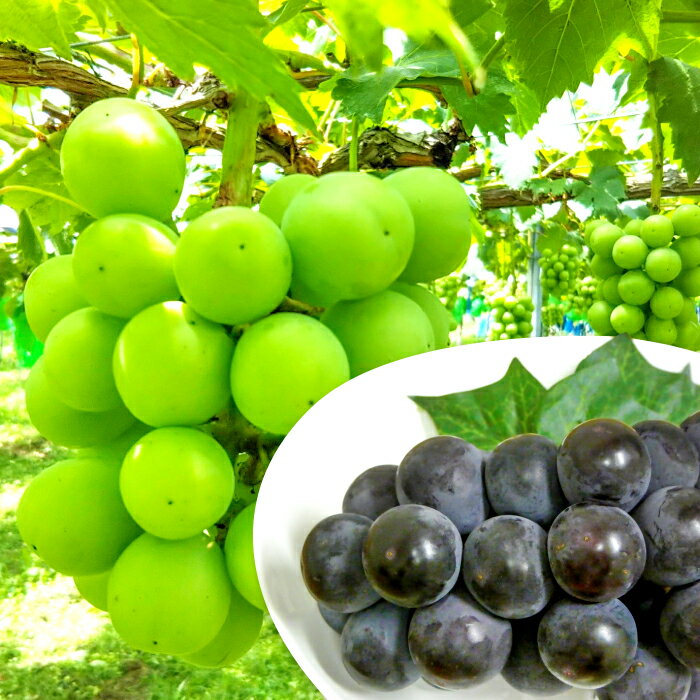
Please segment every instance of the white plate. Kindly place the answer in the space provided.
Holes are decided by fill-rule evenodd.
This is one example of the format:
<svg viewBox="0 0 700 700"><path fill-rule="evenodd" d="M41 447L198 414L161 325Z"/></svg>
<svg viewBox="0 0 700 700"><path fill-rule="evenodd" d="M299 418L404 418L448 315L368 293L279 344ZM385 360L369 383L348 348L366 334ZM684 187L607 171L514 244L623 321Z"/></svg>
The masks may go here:
<svg viewBox="0 0 700 700"><path fill-rule="evenodd" d="M323 518L341 511L343 495L355 477L369 467L385 463L397 464L412 446L437 432L429 416L407 397L411 395L439 395L478 388L500 380L515 356L547 387L572 373L581 360L610 339L598 337L554 337L483 343L456 347L408 358L366 373L337 388L314 406L286 437L269 466L258 497L254 527L254 545L256 564L263 594L271 616L286 646L308 677L327 700L378 699L424 700L449 696L421 681L397 693L375 692L354 682L343 666L340 653L340 637L325 624L303 582L300 571L300 553L307 534ZM700 383L700 354L651 342L636 341L637 348L656 368L677 372L690 363L693 381ZM528 696L514 690L499 677L471 690L453 691L450 696L459 700L522 700ZM555 697L567 700L589 700L593 692L573 690Z"/></svg>

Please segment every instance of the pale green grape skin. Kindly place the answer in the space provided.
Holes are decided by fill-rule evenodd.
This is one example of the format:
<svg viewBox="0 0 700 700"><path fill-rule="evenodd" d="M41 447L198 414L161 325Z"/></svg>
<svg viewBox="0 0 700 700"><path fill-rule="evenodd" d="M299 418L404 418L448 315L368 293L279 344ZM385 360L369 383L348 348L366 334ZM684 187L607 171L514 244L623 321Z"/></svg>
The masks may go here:
<svg viewBox="0 0 700 700"><path fill-rule="evenodd" d="M684 297L683 306L682 310L674 320L678 324L684 324L689 322L698 323L698 318L694 299Z"/></svg>
<svg viewBox="0 0 700 700"><path fill-rule="evenodd" d="M414 222L408 205L398 192L384 182L366 173L350 172L325 174L296 195L284 215L282 229L291 249L293 262L293 287L298 284L320 298L330 300L363 298L384 289L397 279L406 266L414 244Z"/></svg>
<svg viewBox="0 0 700 700"><path fill-rule="evenodd" d="M649 251L647 246L641 238L633 235L624 235L615 242L612 251L612 257L614 262L624 269L629 270L639 267L643 264Z"/></svg>
<svg viewBox="0 0 700 700"><path fill-rule="evenodd" d="M640 219L632 219L624 226L623 231L627 234L636 236L641 237L641 230L643 221Z"/></svg>
<svg viewBox="0 0 700 700"><path fill-rule="evenodd" d="M651 251L647 257L645 263L645 270L648 276L656 282L665 283L672 281L680 274L682 266L681 256L675 251L669 248L658 248Z"/></svg>
<svg viewBox="0 0 700 700"><path fill-rule="evenodd" d="M611 258L614 245L618 239L624 235L622 229L614 224L606 223L596 228L589 238L589 245L594 253L603 258Z"/></svg>
<svg viewBox="0 0 700 700"><path fill-rule="evenodd" d="M301 173L294 173L289 175L284 176L271 185L260 201L259 211L270 219L279 227L281 227L285 212L296 195L317 180L313 175Z"/></svg>
<svg viewBox="0 0 700 700"><path fill-rule="evenodd" d="M599 286L602 291L603 299L614 307L615 306L623 302L618 290L618 285L622 275L614 275L608 278Z"/></svg>
<svg viewBox="0 0 700 700"><path fill-rule="evenodd" d="M110 568L128 544L142 532L129 515L119 493L119 463L93 458L64 460L46 469L33 478L21 497L17 512L17 524L21 537L29 547L52 568L63 574L74 576L97 574Z"/></svg>
<svg viewBox="0 0 700 700"><path fill-rule="evenodd" d="M291 298L296 299L315 307L323 309L327 308L337 301L332 297L320 295L318 292L308 289L298 281L293 281L289 294Z"/></svg>
<svg viewBox="0 0 700 700"><path fill-rule="evenodd" d="M329 329L316 319L296 313L276 313L251 325L243 334L237 344L230 370L230 384L235 404L245 418L261 429L279 435L285 435L311 406L350 377L348 359L340 342Z"/></svg>
<svg viewBox="0 0 700 700"><path fill-rule="evenodd" d="M445 171L430 167L416 167L395 171L384 181L402 195L410 207L415 223L415 242L411 256L400 278L403 282L428 282L447 275L459 268L466 258L471 244L470 222L473 218L472 208L467 194L459 182Z"/></svg>
<svg viewBox="0 0 700 700"><path fill-rule="evenodd" d="M205 422L225 407L230 398L228 376L233 347L233 343L222 327L203 318L182 302L165 302L145 309L127 323L116 344L113 360L114 376L118 390L127 407L139 420L154 427L198 425Z"/></svg>
<svg viewBox="0 0 700 700"><path fill-rule="evenodd" d="M228 614L231 596L231 585L227 575L222 551L211 539L203 535L181 540L166 540L144 533L127 547L115 564L108 584L108 609L113 626L122 639L133 648L149 652L179 655L195 652L211 642L220 630Z"/></svg>
<svg viewBox="0 0 700 700"><path fill-rule="evenodd" d="M235 483L233 468L226 451L214 438L194 428L180 427L166 427L151 431L136 442L124 458L120 474L120 489L126 508L137 523L148 533L166 539L184 539L194 536L213 524L224 515L233 497Z"/></svg>
<svg viewBox="0 0 700 700"><path fill-rule="evenodd" d="M184 300L198 313L209 320L228 325L244 324L266 316L281 303L290 287L292 276L292 259L288 243L278 226L264 215L241 206L215 208L192 221L182 233L175 256L175 275Z"/></svg>
<svg viewBox="0 0 700 700"><path fill-rule="evenodd" d="M612 276L623 273L623 269L615 263L612 259L595 254L591 260L590 265L592 273L601 279L606 279Z"/></svg>
<svg viewBox="0 0 700 700"><path fill-rule="evenodd" d="M62 319L69 314L88 305L88 302L80 292L73 274L73 255L62 255L50 258L37 267L28 278L24 291L24 305L28 324L33 332L40 341L44 343L52 328Z"/></svg>
<svg viewBox="0 0 700 700"><path fill-rule="evenodd" d="M692 269L681 272L679 276L673 281L673 285L680 289L680 290L685 296L693 298L699 296L700 296L700 266Z"/></svg>
<svg viewBox="0 0 700 700"><path fill-rule="evenodd" d="M230 607L225 621L213 640L204 647L190 654L179 657L185 662L203 668L222 668L230 665L246 653L255 643L259 636L263 619L263 612L246 601L236 590L232 587Z"/></svg>
<svg viewBox="0 0 700 700"><path fill-rule="evenodd" d="M49 385L44 372L44 358L39 358L30 372L25 388L26 408L32 424L41 435L52 442L70 448L84 448L103 447L120 438L135 422L134 418L123 405L106 412L89 412L73 409L59 399Z"/></svg>
<svg viewBox="0 0 700 700"><path fill-rule="evenodd" d="M677 234L682 237L700 235L700 206L693 204L684 204L676 208L670 217Z"/></svg>
<svg viewBox="0 0 700 700"><path fill-rule="evenodd" d="M79 458L86 457L94 457L122 462L127 453L136 442L147 433L151 431L152 427L137 421L122 434L105 444L89 447L79 448L74 451L74 456Z"/></svg>
<svg viewBox="0 0 700 700"><path fill-rule="evenodd" d="M654 315L650 315L646 322L645 331L648 340L651 341L673 345L676 341L677 335L677 328L673 320L659 318Z"/></svg>
<svg viewBox="0 0 700 700"><path fill-rule="evenodd" d="M646 335L643 331L640 331L636 333L631 335L631 338L641 340L647 340L647 336Z"/></svg>
<svg viewBox="0 0 700 700"><path fill-rule="evenodd" d="M684 306L684 298L680 291L672 287L661 287L655 291L650 300L650 305L652 313L660 319L666 320L675 318L680 314Z"/></svg>
<svg viewBox="0 0 700 700"><path fill-rule="evenodd" d="M676 251L680 255L682 263L682 269L685 270L691 269L700 265L700 237L694 237L679 238L672 243L671 249Z"/></svg>
<svg viewBox="0 0 700 700"><path fill-rule="evenodd" d="M583 233L584 243L590 247L590 238L592 234L595 229L604 224L610 223L605 219L594 219L586 222ZM543 251L544 256L546 251Z"/></svg>
<svg viewBox="0 0 700 700"><path fill-rule="evenodd" d="M115 384L111 366L111 360L117 340L124 326L124 320L106 315L90 306L73 312L57 323L47 338L44 351L44 372L51 388L61 401L78 410L100 412L112 410L123 405Z"/></svg>
<svg viewBox="0 0 700 700"><path fill-rule="evenodd" d="M435 339L435 349L439 349L446 348L449 344L450 314L436 296L424 287L414 284L410 284L402 282L396 282L389 288L400 293L417 303L425 313L430 321L433 328Z"/></svg>
<svg viewBox="0 0 700 700"><path fill-rule="evenodd" d="M674 226L670 219L665 216L658 214L647 217L642 223L640 233L643 241L651 248L660 248L668 245L672 240L674 233Z"/></svg>
<svg viewBox="0 0 700 700"><path fill-rule="evenodd" d="M602 300L598 300L592 304L587 313L587 318L591 327L597 335L605 336L614 335L615 331L610 322L610 317L614 307L606 301Z"/></svg>
<svg viewBox="0 0 700 700"><path fill-rule="evenodd" d="M675 345L682 348L695 351L700 350L700 324L697 320L683 323L677 325L677 336L675 341Z"/></svg>
<svg viewBox="0 0 700 700"><path fill-rule="evenodd" d="M76 587L81 596L94 607L106 612L107 610L107 592L109 577L111 573L111 569L107 569L106 571L95 574L82 576L74 576L74 582Z"/></svg>
<svg viewBox="0 0 700 700"><path fill-rule="evenodd" d="M235 588L245 599L248 603L263 611L268 611L261 591L255 564L253 545L253 526L255 511L255 502L253 502L236 515L230 524L224 546L224 551L228 573Z"/></svg>
<svg viewBox="0 0 700 700"><path fill-rule="evenodd" d="M633 270L625 273L621 278L618 284L618 292L624 303L635 305L641 305L647 303L651 298L655 290L656 286L651 278L641 270Z"/></svg>
<svg viewBox="0 0 700 700"><path fill-rule="evenodd" d="M173 268L175 244L171 230L160 221L136 214L120 214L103 217L89 225L79 236L74 249L73 260L73 269L77 285L90 304L104 313L123 318L129 318L150 305L165 301L179 299L180 295L175 279Z"/></svg>
<svg viewBox="0 0 700 700"><path fill-rule="evenodd" d="M626 333L632 335L642 330L645 320L644 312L639 308L630 304L625 303L617 306L611 313L610 322L614 330L618 333Z"/></svg>
<svg viewBox="0 0 700 700"><path fill-rule="evenodd" d="M111 98L96 102L84 109L73 121L67 131L60 152L61 170L71 197L90 212L95 218L117 213L137 213L160 220L169 218L180 197L185 179L185 154L178 135L166 119L152 107L128 98Z"/></svg>
<svg viewBox="0 0 700 700"><path fill-rule="evenodd" d="M368 298L352 302L339 302L324 313L322 320L337 336L345 349L349 360L351 376L355 376L393 361L432 350L435 342L433 329L426 315L415 302L396 292L387 290Z"/></svg>

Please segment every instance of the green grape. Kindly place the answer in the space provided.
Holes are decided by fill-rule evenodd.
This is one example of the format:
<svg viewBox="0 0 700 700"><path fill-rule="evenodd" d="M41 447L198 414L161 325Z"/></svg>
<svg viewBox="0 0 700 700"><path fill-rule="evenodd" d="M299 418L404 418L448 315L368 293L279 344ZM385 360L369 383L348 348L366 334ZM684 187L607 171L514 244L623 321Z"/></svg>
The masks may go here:
<svg viewBox="0 0 700 700"><path fill-rule="evenodd" d="M255 503L252 503L245 508L232 520L225 540L224 551L227 569L232 582L237 591L245 598L247 602L263 611L268 611L260 588L255 563L253 545L253 526L255 511Z"/></svg>
<svg viewBox="0 0 700 700"><path fill-rule="evenodd" d="M250 604L232 587L230 604L227 616L221 628L213 639L205 646L195 652L179 657L184 661L195 666L206 668L221 668L231 665L248 651L255 643L259 637L263 619L263 612Z"/></svg>
<svg viewBox="0 0 700 700"><path fill-rule="evenodd" d="M435 296L429 290L419 285L397 282L392 285L389 289L400 293L417 303L426 314L432 325L435 338L435 349L440 349L445 348L449 345L450 315L445 308Z"/></svg>
<svg viewBox="0 0 700 700"><path fill-rule="evenodd" d="M569 255L563 253L558 256L558 261L563 264L566 265L569 261Z"/></svg>
<svg viewBox="0 0 700 700"><path fill-rule="evenodd" d="M695 297L700 296L700 267L694 268L681 272L679 276L674 280L673 284L680 289L685 296L694 298Z"/></svg>
<svg viewBox="0 0 700 700"><path fill-rule="evenodd" d="M76 242L73 259L73 269L77 285L90 304L105 313L124 318L129 318L150 305L164 301L180 299L180 295L173 271L173 261L177 239L169 228L158 221L136 214L120 214L105 217L94 222L83 231Z"/></svg>
<svg viewBox="0 0 700 700"><path fill-rule="evenodd" d="M107 569L106 571L90 575L78 576L74 576L74 582L77 589L81 596L89 603L100 610L107 611L107 592L109 577L111 573L111 569Z"/></svg>
<svg viewBox="0 0 700 700"><path fill-rule="evenodd" d="M272 184L260 201L259 211L274 222L279 227L281 227L283 218L286 211L295 196L317 180L310 174L294 173L282 177Z"/></svg>
<svg viewBox="0 0 700 700"><path fill-rule="evenodd" d="M570 271L571 272L573 272L577 270L579 266L579 262L576 260L569 260L566 264L566 269Z"/></svg>
<svg viewBox="0 0 700 700"><path fill-rule="evenodd" d="M640 331L636 333L631 335L630 337L634 339L643 340L647 340L647 336L646 335L643 331Z"/></svg>
<svg viewBox="0 0 700 700"><path fill-rule="evenodd" d="M326 311L321 319L337 336L345 349L350 365L350 372L353 377L390 362L434 349L435 343L433 330L427 317L420 307L411 300L392 291L385 291L371 297L355 301L340 302Z"/></svg>
<svg viewBox="0 0 700 700"><path fill-rule="evenodd" d="M631 335L640 331L644 326L645 318L644 313L639 307L624 303L614 308L610 317L610 322L614 330L618 333L626 333Z"/></svg>
<svg viewBox="0 0 700 700"><path fill-rule="evenodd" d="M261 429L280 435L286 434L311 406L350 377L348 358L340 342L327 327L314 318L294 313L277 313L253 324L244 333L236 346L230 371L230 384L236 406L249 421ZM401 299L419 308L405 297L392 292Z"/></svg>
<svg viewBox="0 0 700 700"><path fill-rule="evenodd" d="M505 332L511 337L515 337L518 333L518 328L517 324L513 323L510 323L505 326Z"/></svg>
<svg viewBox="0 0 700 700"><path fill-rule="evenodd" d="M524 319L528 313L524 305L520 302L513 308L512 313L515 319Z"/></svg>
<svg viewBox="0 0 700 700"><path fill-rule="evenodd" d="M676 341L677 335L677 329L673 320L659 318L654 315L650 315L646 322L645 329L647 340L662 343L673 345Z"/></svg>
<svg viewBox="0 0 700 700"><path fill-rule="evenodd" d="M648 217L642 222L640 232L642 240L651 248L661 248L667 246L672 240L674 233L674 227L670 219L660 214L656 214Z"/></svg>
<svg viewBox="0 0 700 700"><path fill-rule="evenodd" d="M682 312L684 305L684 298L680 291L672 287L660 287L655 291L650 300L650 305L652 313L657 317L664 320L676 318Z"/></svg>
<svg viewBox="0 0 700 700"><path fill-rule="evenodd" d="M108 607L112 623L122 639L133 648L151 652L179 655L195 652L211 642L220 630L227 617L231 598L231 585L227 575L222 550L204 534L182 540L164 540L145 533L130 544L115 563L108 585Z"/></svg>
<svg viewBox="0 0 700 700"><path fill-rule="evenodd" d="M683 270L687 270L695 267L700 266L700 237L677 238L671 246L671 249L676 251L681 258Z"/></svg>
<svg viewBox="0 0 700 700"><path fill-rule="evenodd" d="M553 279L549 279L545 280L545 287L550 290L554 290L557 286L557 281Z"/></svg>
<svg viewBox="0 0 700 700"><path fill-rule="evenodd" d="M443 170L431 167L414 167L395 171L384 181L402 196L409 206L415 222L415 243L407 264L400 277L403 282L427 282L444 276L458 269L466 259L471 243L470 223L474 217L469 199L463 187L454 177Z"/></svg>
<svg viewBox="0 0 700 700"><path fill-rule="evenodd" d="M614 308L608 301L598 300L593 303L588 311L587 315L590 326L597 335L608 336L614 334L614 329L611 323L611 315Z"/></svg>
<svg viewBox="0 0 700 700"><path fill-rule="evenodd" d="M318 292L310 289L298 281L293 281L289 293L290 297L301 301L312 306L324 309L335 303L335 299L331 296L324 296Z"/></svg>
<svg viewBox="0 0 700 700"><path fill-rule="evenodd" d="M643 220L639 219L632 219L624 226L623 231L627 234L636 236L641 237L641 232Z"/></svg>
<svg viewBox="0 0 700 700"><path fill-rule="evenodd" d="M505 311L502 316L502 321L504 324L508 324L512 323L515 319L515 318L514 314L510 311Z"/></svg>
<svg viewBox="0 0 700 700"><path fill-rule="evenodd" d="M624 269L629 270L636 268L641 267L647 257L649 250L645 242L639 237L632 235L624 235L617 240L613 246L612 255L614 262Z"/></svg>
<svg viewBox="0 0 700 700"><path fill-rule="evenodd" d="M501 306L497 306L492 310L493 318L493 319L497 321L501 320L506 312L504 308Z"/></svg>
<svg viewBox="0 0 700 700"><path fill-rule="evenodd" d="M505 331L505 324L497 322L493 322L490 327L493 334L498 335L499 335Z"/></svg>
<svg viewBox="0 0 700 700"><path fill-rule="evenodd" d="M321 298L331 300L363 298L385 289L402 273L411 254L414 240L414 223L409 206L399 193L385 182L366 173L349 172L324 175L296 195L285 214L281 228L293 253L293 280Z"/></svg>
<svg viewBox="0 0 700 700"><path fill-rule="evenodd" d="M518 304L518 299L513 295L509 295L504 298L503 304L506 309L510 311Z"/></svg>
<svg viewBox="0 0 700 700"><path fill-rule="evenodd" d="M43 343L54 326L67 315L89 304L79 290L73 274L73 255L63 255L48 259L36 268L27 280L24 291L24 306L28 323L33 333Z"/></svg>
<svg viewBox="0 0 700 700"><path fill-rule="evenodd" d="M169 301L152 306L139 313L127 323L116 345L113 364L114 375L119 392L130 411L141 421L155 427L178 425L197 425L207 421L225 406L230 397L228 377L233 347L233 343L222 327L199 316L186 303Z"/></svg>
<svg viewBox="0 0 700 700"><path fill-rule="evenodd" d="M75 452L75 456L80 458L85 457L94 457L122 462L127 453L136 442L153 428L140 422L136 422L123 433L105 444L90 447L78 448Z"/></svg>
<svg viewBox="0 0 700 700"><path fill-rule="evenodd" d="M524 337L528 337L532 332L533 328L532 324L528 321L522 321L517 324L517 332L520 336Z"/></svg>
<svg viewBox="0 0 700 700"><path fill-rule="evenodd" d="M664 283L669 282L677 277L681 271L682 265L681 258L677 251L668 248L657 248L649 253L646 259L645 268L647 275L653 280L657 282Z"/></svg>
<svg viewBox="0 0 700 700"><path fill-rule="evenodd" d="M696 309L696 305L694 299L686 298L684 296L682 311L675 317L674 321L678 324L684 324L689 322L698 323L698 317Z"/></svg>
<svg viewBox="0 0 700 700"><path fill-rule="evenodd" d="M622 275L618 283L618 291L620 296L625 303L639 306L648 302L651 298L656 288L654 283L647 274L640 270L631 270Z"/></svg>
<svg viewBox="0 0 700 700"><path fill-rule="evenodd" d="M604 224L609 222L605 219L597 219L588 221L584 226L583 234L584 243L590 247L590 238L592 234L595 229Z"/></svg>
<svg viewBox="0 0 700 700"><path fill-rule="evenodd" d="M553 264L552 268L556 273L560 273L565 269L564 265L560 262L557 262Z"/></svg>
<svg viewBox="0 0 700 700"><path fill-rule="evenodd" d="M96 102L86 108L73 120L66 133L60 152L61 169L66 186L72 198L97 218L111 214L124 213L139 213L162 221L169 218L180 197L185 179L185 154L177 133L165 118L153 108L129 98L111 98Z"/></svg>
<svg viewBox="0 0 700 700"><path fill-rule="evenodd" d="M676 208L670 218L676 233L682 237L700 235L700 206L693 204L683 204Z"/></svg>
<svg viewBox="0 0 700 700"><path fill-rule="evenodd" d="M696 320L687 322L677 325L677 336L674 344L682 348L695 351L700 350L700 325Z"/></svg>
<svg viewBox="0 0 700 700"><path fill-rule="evenodd" d="M614 245L616 241L624 235L623 230L614 224L606 223L595 229L590 238L589 245L595 254L603 258L611 258Z"/></svg>
<svg viewBox="0 0 700 700"><path fill-rule="evenodd" d="M80 411L70 407L59 399L49 385L44 372L44 358L39 358L30 372L25 388L26 408L31 421L39 434L54 443L73 448L82 448L105 445L118 438L134 424L135 419L123 405L105 412L92 412Z"/></svg>
<svg viewBox="0 0 700 700"><path fill-rule="evenodd" d="M216 208L195 219L182 233L175 256L175 273L179 287L186 302L198 313L209 320L224 324L235 325L251 322L267 315L280 304L290 286L292 275L292 261L289 246L278 226L264 215L241 206Z"/></svg>
<svg viewBox="0 0 700 700"><path fill-rule="evenodd" d="M100 573L111 567L124 549L142 531L126 511L119 492L119 464L94 458L64 460L46 469L33 478L21 497L17 511L17 525L22 539L48 565L63 574L77 576Z"/></svg>
<svg viewBox="0 0 700 700"><path fill-rule="evenodd" d="M619 274L623 272L622 268L615 264L611 258L605 258L595 253L590 263L591 271L598 277L602 279L606 279L611 276Z"/></svg>
<svg viewBox="0 0 700 700"><path fill-rule="evenodd" d="M62 402L77 410L100 412L111 410L123 405L116 387L111 365L115 345L124 325L124 321L102 313L91 307L86 307L73 312L57 323L47 338L44 353L44 370L46 378L53 391Z"/></svg>
<svg viewBox="0 0 700 700"><path fill-rule="evenodd" d="M614 307L624 302L618 290L618 285L623 275L613 275L602 282L601 286L603 297L603 299Z"/></svg>
<svg viewBox="0 0 700 700"><path fill-rule="evenodd" d="M125 506L134 519L147 533L166 539L183 539L194 536L213 524L225 513L234 495L234 471L227 453L214 438L196 429L184 427L167 427L153 430L138 440L124 458L120 474L120 489Z"/></svg>

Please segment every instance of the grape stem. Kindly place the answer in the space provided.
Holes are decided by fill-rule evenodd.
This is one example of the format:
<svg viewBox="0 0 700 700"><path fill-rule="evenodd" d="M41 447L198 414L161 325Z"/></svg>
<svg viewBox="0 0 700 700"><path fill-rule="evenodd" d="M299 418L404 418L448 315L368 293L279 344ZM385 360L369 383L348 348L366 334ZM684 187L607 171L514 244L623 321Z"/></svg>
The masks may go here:
<svg viewBox="0 0 700 700"><path fill-rule="evenodd" d="M349 154L349 171L356 172L359 170L359 150L360 146L359 131L359 117L354 117L352 121L352 127Z"/></svg>
<svg viewBox="0 0 700 700"><path fill-rule="evenodd" d="M652 140L650 145L652 153L652 175L650 199L651 208L654 213L658 213L660 210L663 183L664 149L664 138L661 123L658 117L658 102L655 94L648 92L649 112L648 112L653 135Z"/></svg>
<svg viewBox="0 0 700 700"><path fill-rule="evenodd" d="M275 312L290 312L299 313L314 317L320 317L324 310L323 308L311 305L299 300L288 297L285 297L279 306L275 310Z"/></svg>
<svg viewBox="0 0 700 700"><path fill-rule="evenodd" d="M143 48L135 34L131 34L131 38L133 54L132 55L132 78L130 87L126 97L135 98L137 94L144 77L144 71Z"/></svg>
<svg viewBox="0 0 700 700"><path fill-rule="evenodd" d="M47 136L42 135L30 141L26 147L15 153L8 163L0 171L0 183L4 182L10 176L35 159L43 154L47 148L51 149L59 147L65 135L65 130L61 130L53 133Z"/></svg>

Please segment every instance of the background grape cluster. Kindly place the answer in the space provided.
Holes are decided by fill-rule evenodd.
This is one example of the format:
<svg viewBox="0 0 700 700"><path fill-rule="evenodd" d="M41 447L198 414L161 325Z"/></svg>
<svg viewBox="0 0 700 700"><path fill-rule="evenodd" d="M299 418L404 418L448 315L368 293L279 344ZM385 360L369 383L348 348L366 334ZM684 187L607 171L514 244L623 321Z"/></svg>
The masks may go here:
<svg viewBox="0 0 700 700"><path fill-rule="evenodd" d="M522 292L516 295L500 291L493 295L488 301L491 308L491 318L488 340L502 340L529 337L533 331L532 316L534 306L531 298Z"/></svg>

